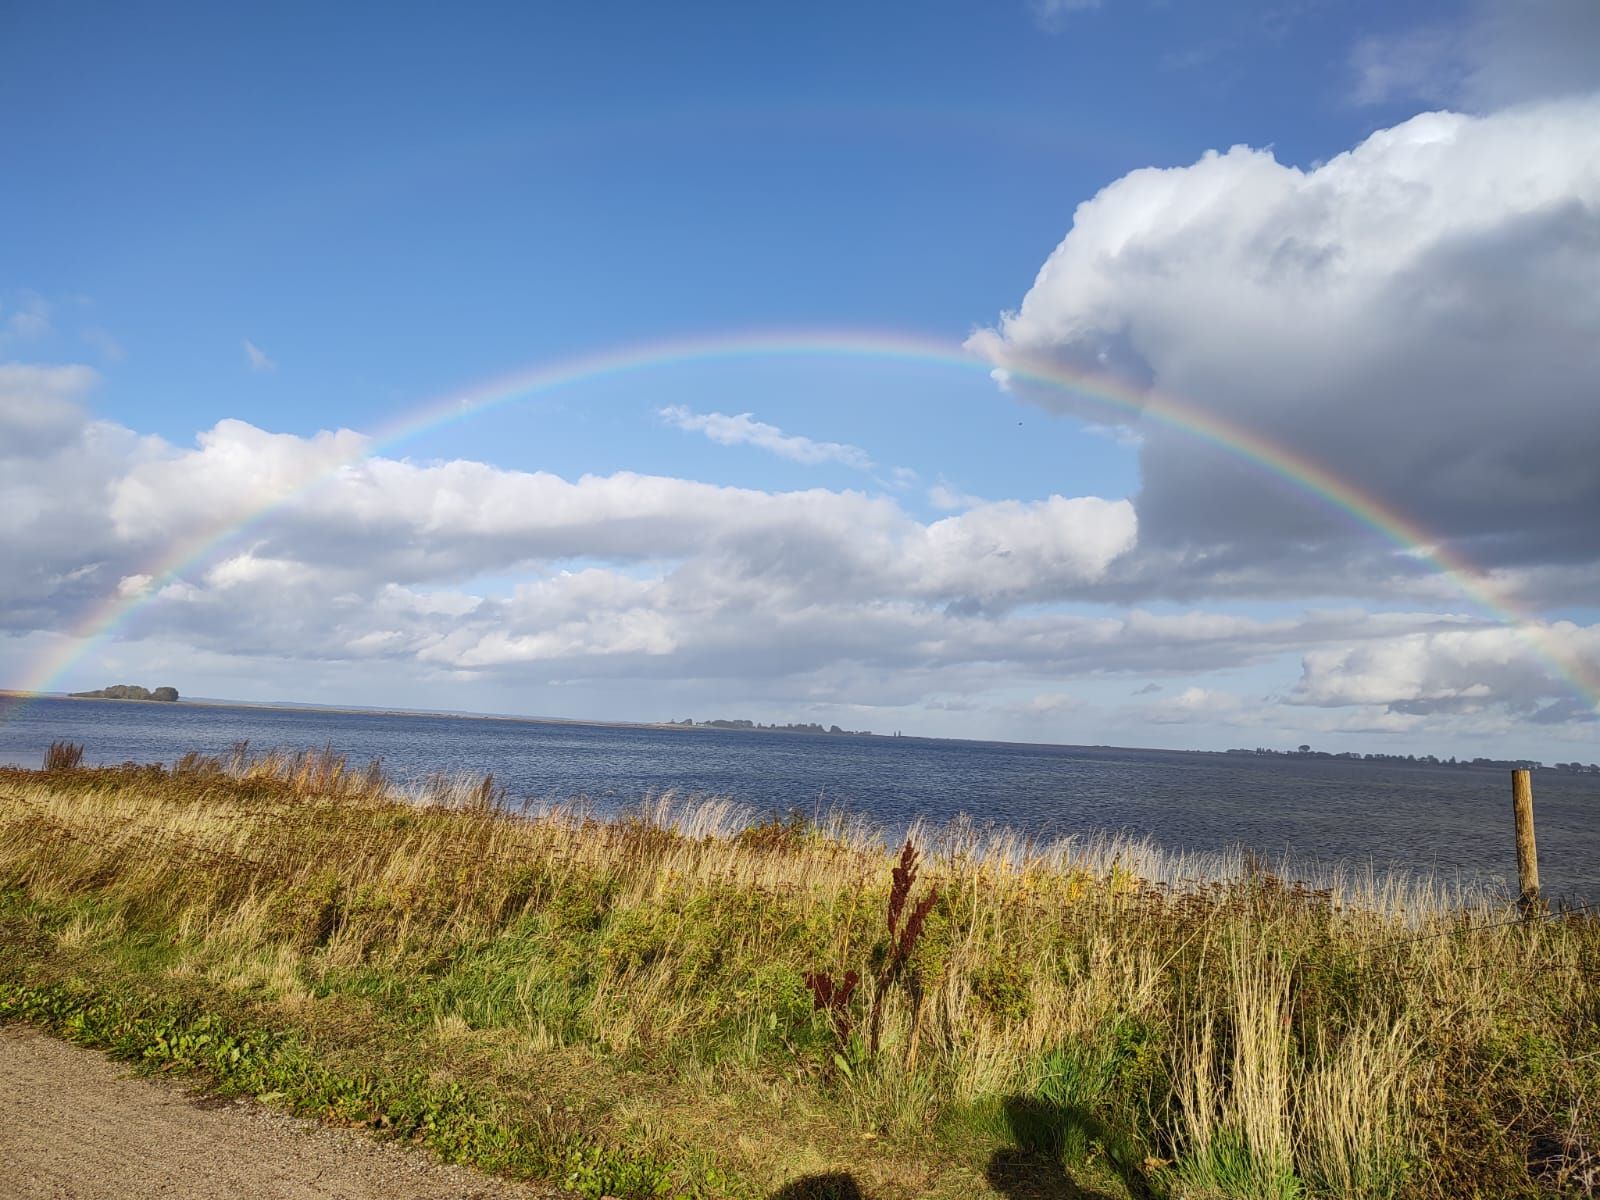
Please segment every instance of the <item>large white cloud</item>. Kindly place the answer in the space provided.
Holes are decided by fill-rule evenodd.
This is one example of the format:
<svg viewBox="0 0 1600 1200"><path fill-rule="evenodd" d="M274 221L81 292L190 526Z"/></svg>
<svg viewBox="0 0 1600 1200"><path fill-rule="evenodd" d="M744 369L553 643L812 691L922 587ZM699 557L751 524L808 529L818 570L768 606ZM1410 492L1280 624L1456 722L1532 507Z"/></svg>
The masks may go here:
<svg viewBox="0 0 1600 1200"><path fill-rule="evenodd" d="M1099 578L1138 538L1130 502L1086 497L986 504L925 526L889 498L853 491L766 492L628 472L569 480L548 473L507 471L467 460L427 465L385 458L358 459L364 441L348 431L297 439L229 419L199 436L197 447L140 463L109 485L116 531L132 542L197 543L248 520L257 558L293 556L337 572L355 562L395 583L447 578L582 558L617 562L698 563L703 571L758 580L766 593L788 596L902 597L941 602L963 600L1005 604L1059 598Z"/></svg>
<svg viewBox="0 0 1600 1200"><path fill-rule="evenodd" d="M83 404L98 376L88 368L0 364L0 563L0 630L24 630L55 625L98 597L119 578L114 562L139 560L146 547L120 535L109 513L110 491L121 477L160 450L158 440L143 438L115 424L91 419Z"/></svg>
<svg viewBox="0 0 1600 1200"><path fill-rule="evenodd" d="M198 559L165 596L201 638L210 629L263 646L299 644L324 652L344 641L374 650L444 637L433 619L428 635L380 636L349 614L382 615L397 595L490 574L530 579L494 613L519 628L515 641L476 628L459 665L578 655L667 652L683 637L646 610L661 605L685 618L710 607L740 606L772 620L785 611L819 605L902 604L918 610L959 603L988 610L1061 599L1098 579L1138 538L1130 503L1086 497L993 503L925 525L888 498L855 491L770 492L628 473L568 480L548 473L510 471L475 462L422 463L362 456L367 442L348 430L299 438L224 419L183 449L87 417L72 396L85 382L73 373L14 375L15 387L35 404L2 410L26 414L34 452L8 465L3 551L26 569L0 580L0 595L11 628L67 626L84 607L113 594L143 595L154 563ZM413 604L409 617L458 621L475 605L453 597L427 612ZM613 631L602 638L580 619L603 612ZM271 597L261 614L243 617L257 597Z"/></svg>
<svg viewBox="0 0 1600 1200"><path fill-rule="evenodd" d="M1476 117L1444 112L1420 115L1311 170L1279 163L1270 151L1237 147L1182 168L1135 170L1084 203L1018 308L969 343L1001 367L1056 362L1117 376L1128 387L1176 396L1312 461L1486 565L1531 566L1600 562L1600 418L1600 98L1589 96ZM1352 522L1234 456L1161 424L1145 422L1139 514L1143 550L1119 568L1148 588L1234 575L1258 579L1283 554L1341 570L1372 547ZM1033 390L1039 403L1099 420L1107 413L1065 393ZM1408 574L1383 555L1368 578ZM1319 577L1305 562L1279 577Z"/></svg>
<svg viewBox="0 0 1600 1200"><path fill-rule="evenodd" d="M1524 629L1490 628L1421 631L1345 647L1313 649L1304 656L1302 677L1291 698L1298 703L1324 707L1378 705L1399 713L1474 712L1502 706L1546 721L1595 716L1579 696L1551 696L1549 658L1568 665L1583 687L1600 680L1600 627L1583 628L1567 621Z"/></svg>

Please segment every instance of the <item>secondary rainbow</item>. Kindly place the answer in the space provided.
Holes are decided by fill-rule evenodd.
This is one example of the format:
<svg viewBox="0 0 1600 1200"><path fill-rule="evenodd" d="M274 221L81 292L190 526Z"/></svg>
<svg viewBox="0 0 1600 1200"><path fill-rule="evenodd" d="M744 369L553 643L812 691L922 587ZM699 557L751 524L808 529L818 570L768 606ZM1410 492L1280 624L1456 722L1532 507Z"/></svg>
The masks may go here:
<svg viewBox="0 0 1600 1200"><path fill-rule="evenodd" d="M374 431L359 454L337 462L317 476L239 519L232 519L178 545L142 571L151 581L130 595L115 594L81 619L63 646L44 656L19 682L16 691L45 692L86 653L186 569L274 512L349 466L424 433L463 420L494 407L595 380L680 365L746 359L797 357L868 360L942 366L991 373L995 365L951 343L900 333L825 330L732 333L632 343L553 362L542 362L433 399ZM1394 507L1338 477L1307 456L1178 397L1133 388L1113 379L1047 362L1006 362L1004 369L1012 379L1069 391L1172 427L1225 450L1289 482L1371 529L1452 579L1461 591L1493 616L1519 632L1588 705L1600 712L1600 679L1589 680L1551 644L1548 625L1499 594L1482 571Z"/></svg>

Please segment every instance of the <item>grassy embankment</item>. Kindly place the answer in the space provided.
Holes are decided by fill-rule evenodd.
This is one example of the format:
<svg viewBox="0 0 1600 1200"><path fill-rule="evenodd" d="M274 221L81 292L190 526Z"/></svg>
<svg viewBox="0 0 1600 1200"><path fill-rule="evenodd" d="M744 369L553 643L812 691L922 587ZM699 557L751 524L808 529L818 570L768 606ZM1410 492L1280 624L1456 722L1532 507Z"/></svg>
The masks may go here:
<svg viewBox="0 0 1600 1200"><path fill-rule="evenodd" d="M154 1068L201 1072L218 1088L417 1141L445 1157L602 1195L783 1196L1238 1197L1433 1197L1589 1194L1600 1083L1600 922L1584 917L1506 925L1507 910L1381 879L1332 892L1290 886L1247 862L1185 862L1117 842L1030 847L953 828L923 837L921 871L891 891L897 857L848 827L772 821L746 828L726 806L653 810L615 822L505 812L491 786L435 785L420 799L324 754L146 768L0 771L0 1018L29 1020Z"/></svg>

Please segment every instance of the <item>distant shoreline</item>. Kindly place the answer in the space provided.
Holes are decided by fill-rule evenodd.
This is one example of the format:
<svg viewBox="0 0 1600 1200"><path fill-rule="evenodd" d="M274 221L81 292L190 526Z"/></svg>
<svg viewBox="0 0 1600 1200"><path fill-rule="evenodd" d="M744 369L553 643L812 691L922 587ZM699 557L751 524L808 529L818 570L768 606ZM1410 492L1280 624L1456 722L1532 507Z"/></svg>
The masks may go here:
<svg viewBox="0 0 1600 1200"><path fill-rule="evenodd" d="M173 708L216 708L380 716L422 716L466 720L499 721L537 724L578 725L605 728L646 728L657 729L678 728L665 723L630 722L488 713L464 711L352 706L283 701L263 702L200 697L184 697L175 702L162 702L163 706ZM0 689L0 699L27 701L46 699L84 702L127 703L119 700L66 693L34 693Z"/></svg>
<svg viewBox="0 0 1600 1200"><path fill-rule="evenodd" d="M853 738L888 743L936 743L1022 747L1103 753L1157 753L1233 760L1256 759L1279 761L1336 761L1356 765L1424 768L1435 765L1422 760L1342 758L1317 754L1301 755L1286 751L1263 754L1254 751L1193 749L1164 746L1140 746L1017 741L1013 740L845 732L838 734L792 729L677 724L670 721L644 722L391 707L369 707L282 701L263 702L189 696L174 702L161 702L161 708L204 708L403 717L420 717L590 728L654 730L686 734L715 733L751 734L760 733L828 740ZM126 701L58 693L22 692L0 688L0 701L71 700L76 702L122 704ZM1454 769L1479 770L1488 768L1461 762ZM1559 768L1543 762L1537 769L1550 772Z"/></svg>
<svg viewBox="0 0 1600 1200"><path fill-rule="evenodd" d="M829 740L847 738L885 742L926 742L1012 746L1105 752L1163 753L1220 757L1228 752L1155 746L1133 746L1015 741L1000 739L962 738L907 734L899 735L854 732L837 734L781 729L750 729L699 724L687 726L670 722L637 722L473 712L468 711L349 706L282 701L262 702L185 696L178 701L165 703L163 707L178 709L199 707L296 712L315 712L376 716L422 717L616 729L647 729L689 734L710 733L754 734L763 733ZM0 688L0 700L68 699L86 703L118 703L122 702L62 693L21 692Z"/></svg>

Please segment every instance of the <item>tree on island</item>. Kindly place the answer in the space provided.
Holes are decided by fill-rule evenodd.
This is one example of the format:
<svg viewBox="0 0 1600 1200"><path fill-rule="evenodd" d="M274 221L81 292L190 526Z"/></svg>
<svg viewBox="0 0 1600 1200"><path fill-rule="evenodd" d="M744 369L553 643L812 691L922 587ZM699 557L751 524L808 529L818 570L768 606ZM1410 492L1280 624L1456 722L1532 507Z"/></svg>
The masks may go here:
<svg viewBox="0 0 1600 1200"><path fill-rule="evenodd" d="M170 686L162 686L151 690L139 685L115 684L98 690L68 694L74 698L98 698L124 700L175 702L179 699L178 690Z"/></svg>

